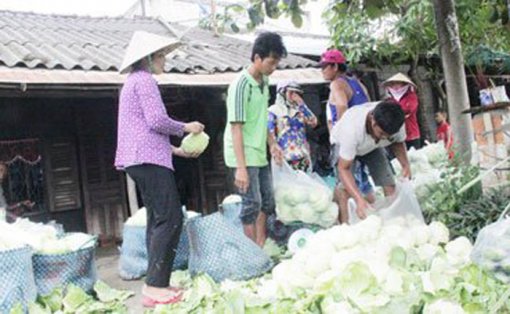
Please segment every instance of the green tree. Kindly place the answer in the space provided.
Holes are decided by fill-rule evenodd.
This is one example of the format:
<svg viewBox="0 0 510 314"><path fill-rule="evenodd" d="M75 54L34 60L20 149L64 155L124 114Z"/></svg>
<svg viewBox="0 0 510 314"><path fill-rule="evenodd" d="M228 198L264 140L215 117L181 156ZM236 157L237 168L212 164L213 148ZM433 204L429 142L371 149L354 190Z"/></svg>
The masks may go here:
<svg viewBox="0 0 510 314"><path fill-rule="evenodd" d="M406 61L410 66L409 76L416 81L416 69L421 56L440 53L442 60L442 67L446 82L449 110L453 117L453 129L460 151L466 152L464 162L470 162L470 145L473 138L469 118L460 112L469 107L463 62L463 55L469 54L481 44L487 45L494 49L505 50L510 49L510 32L506 31L508 24L508 0L446 0L442 1L420 0L352 0L350 1L334 1L324 15L327 21L335 44L340 47L345 47L350 60L355 63L364 60L376 66L385 63L401 64Z"/></svg>
<svg viewBox="0 0 510 314"><path fill-rule="evenodd" d="M346 0L332 2L324 16L329 26L333 40L337 46L345 46L352 61L359 62L363 56L375 63L384 61L401 62L405 60L414 60L419 56L438 52L437 30L434 19L434 6L432 0ZM505 3L509 0L456 0L455 4L461 41L464 48L464 54L468 54L480 44L486 44L494 49L505 50L510 49L510 32L506 31L508 24L508 10L505 10Z"/></svg>

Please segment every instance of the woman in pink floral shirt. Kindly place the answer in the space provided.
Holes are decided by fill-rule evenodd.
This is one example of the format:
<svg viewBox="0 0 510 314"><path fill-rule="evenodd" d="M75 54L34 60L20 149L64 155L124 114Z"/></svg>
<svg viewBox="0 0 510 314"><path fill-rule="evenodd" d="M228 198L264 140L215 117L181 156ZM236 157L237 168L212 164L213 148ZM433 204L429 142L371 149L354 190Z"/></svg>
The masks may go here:
<svg viewBox="0 0 510 314"><path fill-rule="evenodd" d="M172 155L187 157L197 157L193 154L187 155L182 149L171 146L169 135L182 136L185 132L198 133L203 132L204 126L198 122L185 123L174 120L168 116L156 82L152 75L164 73L165 55L178 46L178 42L172 39L144 32L135 32L126 52L121 72L131 70L121 90L119 103L118 122L118 135L115 165L118 169L124 170L132 177L140 191L147 211L146 243L148 252L148 268L146 282L142 290L144 307L153 307L158 304L166 304L179 301L183 293L169 286L171 271L182 227L183 215L174 176L174 170L172 162Z"/></svg>

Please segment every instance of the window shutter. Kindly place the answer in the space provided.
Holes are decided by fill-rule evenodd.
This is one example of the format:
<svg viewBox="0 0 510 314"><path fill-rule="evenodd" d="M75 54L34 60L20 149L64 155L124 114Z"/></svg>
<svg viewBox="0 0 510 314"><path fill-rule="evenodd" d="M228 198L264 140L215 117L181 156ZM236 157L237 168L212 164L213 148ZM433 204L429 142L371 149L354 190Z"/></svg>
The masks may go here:
<svg viewBox="0 0 510 314"><path fill-rule="evenodd" d="M78 167L76 145L75 139L69 138L61 138L59 139L50 139L45 145L45 154L42 156L46 166L46 175L49 205L49 211L61 211L81 208L82 203L80 193L80 186L78 172Z"/></svg>

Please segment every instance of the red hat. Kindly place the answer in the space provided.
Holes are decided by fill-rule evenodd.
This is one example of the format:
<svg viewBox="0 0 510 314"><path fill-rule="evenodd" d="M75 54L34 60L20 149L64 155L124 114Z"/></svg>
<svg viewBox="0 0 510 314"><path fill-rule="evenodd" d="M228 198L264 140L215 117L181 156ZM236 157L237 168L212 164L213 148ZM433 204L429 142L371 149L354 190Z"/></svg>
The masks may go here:
<svg viewBox="0 0 510 314"><path fill-rule="evenodd" d="M321 57L320 63L321 65L328 64L345 64L347 61L343 53L339 50L335 49L331 49L323 53Z"/></svg>

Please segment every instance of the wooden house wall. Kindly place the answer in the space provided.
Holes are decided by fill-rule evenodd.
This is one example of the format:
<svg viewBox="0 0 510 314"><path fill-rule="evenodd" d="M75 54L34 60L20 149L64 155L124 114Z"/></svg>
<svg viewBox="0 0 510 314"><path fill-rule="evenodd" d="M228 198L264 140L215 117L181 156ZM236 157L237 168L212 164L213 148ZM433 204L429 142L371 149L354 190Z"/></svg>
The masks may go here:
<svg viewBox="0 0 510 314"><path fill-rule="evenodd" d="M76 149L76 143L73 107L62 102L56 101L46 101L39 99L17 99L1 98L0 103L0 140L7 140L38 139L40 144L39 148L43 158L45 187L45 202L44 207L40 212L27 213L35 220L42 220L57 219L65 224L67 229L75 231L84 230L83 219L76 219L77 216L82 218L83 213L79 188L80 184L77 178L78 172ZM54 190L58 194L53 194Z"/></svg>
<svg viewBox="0 0 510 314"><path fill-rule="evenodd" d="M35 212L26 212L26 215L37 221L56 220L64 225L66 231L86 231L99 235L103 240L121 237L121 223L126 217L124 176L113 168L113 155L115 147L115 127L113 115L116 110L114 98L97 99L49 98L0 98L0 140L20 140L28 138L39 139L44 175L45 201L42 210Z"/></svg>

